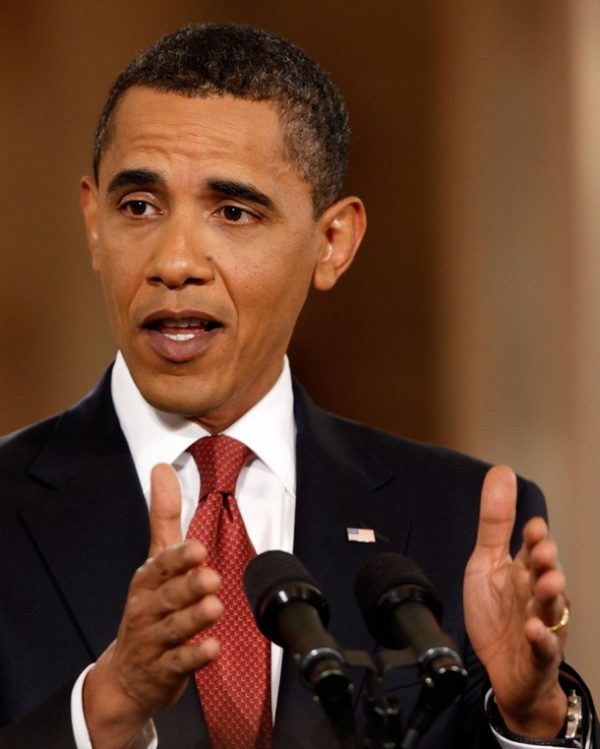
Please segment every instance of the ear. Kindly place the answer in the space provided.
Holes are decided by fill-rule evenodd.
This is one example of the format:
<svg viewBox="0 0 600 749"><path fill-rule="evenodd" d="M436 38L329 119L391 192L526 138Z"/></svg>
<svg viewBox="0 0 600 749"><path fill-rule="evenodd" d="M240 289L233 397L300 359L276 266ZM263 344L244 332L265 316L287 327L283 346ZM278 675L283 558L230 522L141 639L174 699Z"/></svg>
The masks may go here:
<svg viewBox="0 0 600 749"><path fill-rule="evenodd" d="M95 271L99 270L98 250L99 246L98 231L98 198L96 180L92 177L87 176L82 178L80 185L80 203L84 218L88 243L92 258L92 266Z"/></svg>
<svg viewBox="0 0 600 749"><path fill-rule="evenodd" d="M331 205L319 219L322 241L313 275L313 286L319 290L327 290L333 287L339 278L350 266L355 256L366 229L366 212L362 201L353 195L342 199Z"/></svg>

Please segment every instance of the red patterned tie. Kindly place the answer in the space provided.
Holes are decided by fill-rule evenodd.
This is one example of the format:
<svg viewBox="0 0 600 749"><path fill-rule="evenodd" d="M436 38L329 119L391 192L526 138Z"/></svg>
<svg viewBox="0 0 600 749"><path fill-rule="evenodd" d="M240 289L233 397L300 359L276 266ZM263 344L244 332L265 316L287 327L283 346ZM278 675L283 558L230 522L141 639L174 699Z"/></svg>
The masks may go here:
<svg viewBox="0 0 600 749"><path fill-rule="evenodd" d="M248 536L234 496L239 473L252 454L244 444L224 435L199 439L189 449L197 464L201 478L200 502L188 529L187 536L201 541L208 550L207 565L218 571L223 582L218 594L225 611L216 624L196 636L196 641L210 635L220 641L221 651L219 657L210 665L196 672L195 677L213 749L270 749L272 732L270 674L270 644L258 630L243 588L243 574L247 564L256 554Z"/></svg>

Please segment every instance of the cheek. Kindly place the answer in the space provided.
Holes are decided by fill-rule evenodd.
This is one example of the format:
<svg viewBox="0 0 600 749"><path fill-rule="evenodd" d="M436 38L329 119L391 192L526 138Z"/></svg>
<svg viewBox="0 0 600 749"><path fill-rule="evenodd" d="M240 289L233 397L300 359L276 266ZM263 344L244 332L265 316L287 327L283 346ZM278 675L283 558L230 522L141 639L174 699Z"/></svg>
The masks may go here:
<svg viewBox="0 0 600 749"><path fill-rule="evenodd" d="M135 273L129 264L122 261L123 256L119 254L109 256L104 254L98 264L98 269L106 302L114 321L125 316L136 293L138 286Z"/></svg>
<svg viewBox="0 0 600 749"><path fill-rule="evenodd" d="M299 314L307 295L312 273L300 263L276 263L272 257L267 271L263 268L257 267L245 275L244 282L239 284L237 298L235 302L240 318L240 322L250 338L277 339L288 338Z"/></svg>

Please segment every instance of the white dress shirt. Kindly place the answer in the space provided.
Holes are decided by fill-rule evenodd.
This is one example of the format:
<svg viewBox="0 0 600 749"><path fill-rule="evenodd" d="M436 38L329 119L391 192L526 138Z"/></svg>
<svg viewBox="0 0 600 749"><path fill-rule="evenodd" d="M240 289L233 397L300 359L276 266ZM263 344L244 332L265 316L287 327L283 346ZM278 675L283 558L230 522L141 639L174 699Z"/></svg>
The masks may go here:
<svg viewBox="0 0 600 749"><path fill-rule="evenodd" d="M236 499L249 536L258 554L270 549L293 551L294 522L296 495L295 425L293 413L293 397L289 364L285 357L280 377L270 391L236 422L222 432L249 446L256 457L240 473L236 489ZM156 463L169 463L175 467L181 484L182 498L181 525L183 539L196 508L200 494L200 477L195 462L187 449L194 441L210 434L196 422L178 415L159 411L145 401L134 382L122 356L119 352L112 371L111 390L117 416L129 447L146 502L150 505L150 472ZM78 749L92 749L83 711L82 694L84 680L90 665L79 677L72 692L71 707L74 737ZM272 707L275 714L281 669L282 649L272 644ZM156 749L158 743L153 724L149 722L131 749ZM515 743L493 731L501 749L527 749L532 746Z"/></svg>

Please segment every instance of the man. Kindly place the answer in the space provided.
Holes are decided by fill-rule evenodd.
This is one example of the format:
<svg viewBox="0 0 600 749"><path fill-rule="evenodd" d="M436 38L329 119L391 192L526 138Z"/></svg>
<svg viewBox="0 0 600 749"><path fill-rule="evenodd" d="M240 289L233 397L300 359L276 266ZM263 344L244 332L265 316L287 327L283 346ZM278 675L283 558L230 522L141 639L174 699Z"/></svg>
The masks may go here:
<svg viewBox="0 0 600 749"><path fill-rule="evenodd" d="M261 31L232 25L188 28L163 38L132 62L114 83L97 130L93 177L82 179L81 197L94 269L99 273L120 353L95 392L68 412L5 439L0 454L2 537L0 556L1 747L154 747L167 747L329 747L336 744L330 724L279 651L264 649L261 662L266 680L254 679L233 702L260 695L258 723L240 728L215 696L225 683L203 681L228 663L244 613L229 605L231 549L213 549L201 531L208 482L198 447L210 435L224 435L249 451L229 498L231 513L240 512L254 550L293 549L322 585L332 608L331 632L345 647L374 649L350 594L351 581L364 562L382 551L399 551L414 559L439 586L445 607L444 625L462 650L471 677L465 699L445 712L422 742L421 747L576 746L564 734L571 687L583 701L584 721L576 729L592 747L593 709L585 688L561 662L569 604L556 548L546 529L544 502L536 488L501 467L489 470L474 460L438 448L414 444L322 413L290 377L285 351L310 286L329 290L350 265L366 228L365 210L358 197L340 197L347 158L348 125L344 104L324 73L297 48ZM421 686L410 671L400 670L389 683L405 718ZM376 545L348 543L347 529L361 525L374 530ZM238 656L224 679L235 678L245 659ZM221 550L226 560L218 575L210 564ZM249 658L255 632L240 638Z"/></svg>

